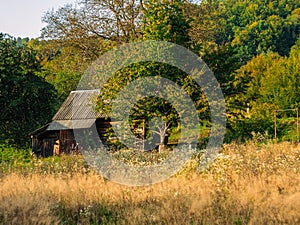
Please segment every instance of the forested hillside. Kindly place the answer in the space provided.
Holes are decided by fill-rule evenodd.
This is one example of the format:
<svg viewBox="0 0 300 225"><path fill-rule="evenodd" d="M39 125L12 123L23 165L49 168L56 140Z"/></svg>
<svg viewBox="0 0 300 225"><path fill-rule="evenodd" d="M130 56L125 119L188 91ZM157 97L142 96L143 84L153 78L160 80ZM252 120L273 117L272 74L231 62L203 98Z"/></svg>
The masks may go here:
<svg viewBox="0 0 300 225"><path fill-rule="evenodd" d="M244 140L252 137L253 133L267 134L272 137L274 128L273 121L273 112L277 109L292 109L299 108L300 96L299 90L300 70L300 2L295 0L282 0L278 1L260 0L234 1L230 0L184 1L179 0L167 1L137 1L133 0L117 1L98 0L80 1L75 5L69 4L55 11L48 11L42 18L45 25L40 39L17 39L5 34L0 34L0 100L1 104L0 123L1 142L6 142L22 145L27 144L30 140L28 133L50 121L55 112L62 102L77 85L80 78L91 63L101 55L117 46L127 43L148 40L159 40L177 43L189 49L201 57L214 73L224 93L227 109L227 126L226 141ZM117 87L107 84L105 97L113 97L127 82L141 76L141 72L148 68L148 75L159 68L166 77L170 77L170 69L167 65L161 66L151 63L124 68L116 74L115 79L124 76L128 79ZM282 122L278 127L279 138L296 139L295 122L295 113L280 113L277 118ZM209 123L208 107L200 87L194 87L189 93L195 101L203 125ZM172 80L184 86L190 84L183 73L178 70ZM162 102L160 106L168 103Z"/></svg>

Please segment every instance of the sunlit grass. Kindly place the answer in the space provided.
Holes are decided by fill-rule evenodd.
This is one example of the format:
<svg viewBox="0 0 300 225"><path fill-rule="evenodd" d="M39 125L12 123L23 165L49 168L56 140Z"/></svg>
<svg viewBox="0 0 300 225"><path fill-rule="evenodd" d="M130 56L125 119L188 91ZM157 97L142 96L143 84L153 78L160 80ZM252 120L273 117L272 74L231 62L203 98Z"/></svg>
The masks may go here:
<svg viewBox="0 0 300 225"><path fill-rule="evenodd" d="M136 165L143 166L159 164L160 163L167 158L168 158L169 152L168 150L164 151L161 152L161 153L154 149L155 150L149 151L145 151L129 149L121 149L121 150L113 152L111 156L120 161L126 164L131 165Z"/></svg>
<svg viewBox="0 0 300 225"><path fill-rule="evenodd" d="M1 167L0 210L0 221L4 224L300 224L300 147L289 143L273 144L269 142L262 143L250 142L244 145L240 144L224 145L223 149L217 160L204 171L198 171L196 159L192 160L179 174L162 183L152 185L144 187L128 187L110 182L92 171L84 162L82 156L68 156L44 159L35 159L27 163L25 168L18 170L18 164L11 165L11 169L7 170L8 162L1 163Z"/></svg>

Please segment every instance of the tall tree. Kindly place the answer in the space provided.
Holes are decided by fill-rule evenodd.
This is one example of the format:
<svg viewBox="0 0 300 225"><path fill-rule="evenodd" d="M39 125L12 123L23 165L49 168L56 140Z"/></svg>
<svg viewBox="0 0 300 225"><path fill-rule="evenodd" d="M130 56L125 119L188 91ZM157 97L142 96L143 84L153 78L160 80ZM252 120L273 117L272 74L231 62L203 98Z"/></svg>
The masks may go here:
<svg viewBox="0 0 300 225"><path fill-rule="evenodd" d="M29 139L28 133L49 121L53 115L56 101L56 93L54 87L48 83L42 78L36 75L41 69L40 63L37 59L37 52L23 44L18 43L16 40L9 36L4 34L0 34L0 102L1 106L0 121L0 140L8 140L17 144L23 145L28 143Z"/></svg>
<svg viewBox="0 0 300 225"><path fill-rule="evenodd" d="M189 41L188 33L189 23L183 14L184 1L177 0L169 1L164 1L152 0L144 3L142 23L142 35L141 40L158 40L171 42L188 47ZM105 105L105 99L113 99L121 89L131 82L141 77L148 77L152 76L156 77L160 76L169 79L183 87L190 87L185 90L195 98L202 98L201 89L191 81L186 74L178 69L166 64L151 62L142 62L123 68L114 75L102 90L104 91L99 99L98 106L100 110L110 109L110 106ZM142 119L148 124L153 118L160 117L165 122L165 126L157 131L152 130L152 132L157 132L160 137L160 149L164 149L164 137L168 128L178 125L178 115L174 108L166 100L155 97L150 97L139 100L132 110L131 120Z"/></svg>
<svg viewBox="0 0 300 225"><path fill-rule="evenodd" d="M69 4L56 11L49 11L44 15L43 20L47 25L43 30L43 36L46 38L52 38L64 40L72 40L77 45L86 48L85 43L79 40L92 38L91 37L103 39L119 42L128 42L131 40L135 40L140 36L141 12L143 5L143 1L137 0L128 0L124 1L114 0L88 0L90 1L80 0L74 5Z"/></svg>

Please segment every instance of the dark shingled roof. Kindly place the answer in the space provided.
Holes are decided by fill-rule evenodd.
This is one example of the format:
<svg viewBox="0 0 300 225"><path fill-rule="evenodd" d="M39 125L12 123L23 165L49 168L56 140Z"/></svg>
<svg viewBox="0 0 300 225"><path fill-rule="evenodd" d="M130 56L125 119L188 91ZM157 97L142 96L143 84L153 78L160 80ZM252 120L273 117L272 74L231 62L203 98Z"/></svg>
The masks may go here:
<svg viewBox="0 0 300 225"><path fill-rule="evenodd" d="M57 113L54 115L53 120L47 129L48 130L57 130L83 128L87 128L91 127L95 120L102 116L95 112L94 107L97 97L100 92L99 88L94 90L82 90L72 91L68 97L61 106Z"/></svg>
<svg viewBox="0 0 300 225"><path fill-rule="evenodd" d="M88 90L72 91L68 97L61 106L57 113L54 115L53 120L65 120L90 119L95 119L97 115L96 114L94 108L97 96L98 96L100 92L99 88L95 90Z"/></svg>

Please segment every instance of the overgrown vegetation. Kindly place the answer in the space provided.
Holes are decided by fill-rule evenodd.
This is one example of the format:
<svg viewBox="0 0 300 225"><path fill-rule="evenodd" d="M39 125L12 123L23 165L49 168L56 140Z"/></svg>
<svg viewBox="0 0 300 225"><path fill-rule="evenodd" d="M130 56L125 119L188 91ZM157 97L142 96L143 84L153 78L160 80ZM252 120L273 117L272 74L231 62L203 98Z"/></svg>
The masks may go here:
<svg viewBox="0 0 300 225"><path fill-rule="evenodd" d="M44 159L36 159L30 158L30 163L16 158L10 160L11 170L7 170L7 162L2 161L0 165L1 174L0 203L0 220L2 224L129 224L270 224L298 224L300 220L299 208L300 194L300 151L298 145L287 143L274 144L263 136L256 135L256 140L243 144L229 144L224 146L216 161L203 171L199 171L196 159L192 160L179 174L164 182L143 187L129 187L116 184L104 179L84 165L81 157L68 156Z"/></svg>

